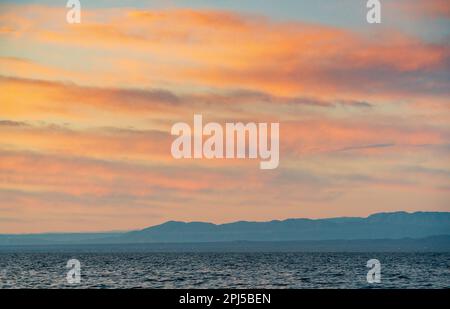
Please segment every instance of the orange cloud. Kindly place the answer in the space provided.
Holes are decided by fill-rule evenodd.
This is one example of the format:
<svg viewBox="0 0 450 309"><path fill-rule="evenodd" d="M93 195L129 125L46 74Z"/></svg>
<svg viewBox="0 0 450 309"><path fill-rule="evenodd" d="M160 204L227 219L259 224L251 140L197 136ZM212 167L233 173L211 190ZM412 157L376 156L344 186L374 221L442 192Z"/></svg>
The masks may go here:
<svg viewBox="0 0 450 309"><path fill-rule="evenodd" d="M342 29L302 23L275 22L260 17L241 15L234 12L179 10L145 11L110 12L100 17L101 12L92 11L82 24L76 26L64 24L57 28L49 26L47 22L36 17L31 22L36 22L36 31L23 33L38 42L91 50L99 49L107 53L137 53L147 60L134 60L137 64L130 67L130 60L117 58L110 68L113 77L106 78L103 71L104 83L122 83L128 77L138 85L165 84L171 87L195 86L254 90L284 96L317 96L328 98L343 95L356 99L361 96L379 98L405 97L411 99L422 96L428 97L448 95L448 79L442 78L448 63L450 53L447 45L425 43L392 30L382 35L378 33L367 38L362 34ZM74 82L86 83L88 79L78 80ZM76 61L96 61L87 59L77 59ZM25 77L18 69L17 75ZM25 17L14 11L21 19Z"/></svg>
<svg viewBox="0 0 450 309"><path fill-rule="evenodd" d="M0 167L1 187L11 189L26 189L32 192L56 192L68 194L75 196L90 195L94 196L113 195L150 196L160 190L200 191L211 187L221 179L226 179L216 174L204 174L200 171L192 170L191 177L186 177L185 170L167 166L156 167L103 160L98 160L80 157L47 155L37 153L0 151L1 160ZM229 186L235 186L231 182Z"/></svg>
<svg viewBox="0 0 450 309"><path fill-rule="evenodd" d="M395 152L401 152L402 147L426 145L442 145L448 143L449 139L449 131L423 127L414 128L391 125L384 125L370 124L354 121L352 123L329 120L314 120L316 121L292 122L282 123L280 136L283 136L283 145L285 153L295 154L299 156L306 155L340 151L345 151L364 152L367 156L369 150L373 150L385 152L390 150L389 147L396 147Z"/></svg>
<svg viewBox="0 0 450 309"><path fill-rule="evenodd" d="M284 22L227 11L179 9L173 10L83 10L83 22L79 25L65 24L65 7L3 5L0 10L0 38L5 47L0 58L0 216L11 221L2 222L2 231L83 230L142 227L169 219L223 222L242 219L259 220L300 216L362 215L377 211L447 209L449 190L444 186L448 179L449 111L449 48L447 43L428 43L390 29L375 30L369 33L299 22ZM191 122L193 113L202 113L206 121L229 122L280 122L281 163L279 169L262 174L255 161L176 161L170 155L170 126L177 121ZM437 8L439 1L424 5Z"/></svg>

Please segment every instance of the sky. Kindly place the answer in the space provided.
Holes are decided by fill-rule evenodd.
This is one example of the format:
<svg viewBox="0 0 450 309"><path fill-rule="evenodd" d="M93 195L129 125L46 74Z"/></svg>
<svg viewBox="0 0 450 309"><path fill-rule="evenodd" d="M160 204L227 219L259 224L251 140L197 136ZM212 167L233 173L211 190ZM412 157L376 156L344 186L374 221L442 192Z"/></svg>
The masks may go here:
<svg viewBox="0 0 450 309"><path fill-rule="evenodd" d="M222 223L241 220L258 221L305 217L365 216L377 212L406 211L450 211L450 4L444 0L419 1L415 0L382 1L382 24L368 24L365 18L367 9L363 0L325 1L234 1L230 0L156 1L81 1L81 24L67 24L65 1L21 1L0 1L0 233L107 231L138 229L172 220ZM280 122L280 166L272 170L259 170L259 160L176 160L171 155L171 126L178 121L192 123L193 114L202 114L205 122Z"/></svg>

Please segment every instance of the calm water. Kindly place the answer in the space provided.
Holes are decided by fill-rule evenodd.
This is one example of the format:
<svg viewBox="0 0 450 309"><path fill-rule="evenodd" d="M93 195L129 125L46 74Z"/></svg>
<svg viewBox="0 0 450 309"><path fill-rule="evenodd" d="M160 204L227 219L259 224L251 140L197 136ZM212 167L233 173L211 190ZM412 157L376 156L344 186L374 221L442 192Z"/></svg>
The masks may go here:
<svg viewBox="0 0 450 309"><path fill-rule="evenodd" d="M0 288L184 288L366 288L370 287L393 288L450 288L450 253L75 253L0 253ZM81 263L81 283L77 285L69 285L66 281L66 262L72 258L77 258ZM366 262L374 257L381 262L381 284L369 285L366 280L367 271Z"/></svg>

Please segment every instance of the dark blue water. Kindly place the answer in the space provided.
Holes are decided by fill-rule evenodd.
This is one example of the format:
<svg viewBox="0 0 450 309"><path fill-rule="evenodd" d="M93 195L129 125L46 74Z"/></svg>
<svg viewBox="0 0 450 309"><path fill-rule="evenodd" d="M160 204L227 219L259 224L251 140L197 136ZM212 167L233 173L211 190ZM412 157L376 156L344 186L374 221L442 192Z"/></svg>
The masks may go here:
<svg viewBox="0 0 450 309"><path fill-rule="evenodd" d="M0 253L0 288L7 288L450 288L450 253ZM81 262L81 283L73 285L68 284L66 278L66 262L74 257ZM367 284L366 276L369 269L366 266L367 261L374 258L381 262L381 284Z"/></svg>

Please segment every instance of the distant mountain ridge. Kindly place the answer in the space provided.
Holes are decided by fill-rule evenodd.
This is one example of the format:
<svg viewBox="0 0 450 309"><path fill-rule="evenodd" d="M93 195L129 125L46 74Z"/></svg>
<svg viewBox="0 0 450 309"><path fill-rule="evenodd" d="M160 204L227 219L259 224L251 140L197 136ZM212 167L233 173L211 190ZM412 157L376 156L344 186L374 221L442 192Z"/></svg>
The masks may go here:
<svg viewBox="0 0 450 309"><path fill-rule="evenodd" d="M421 238L436 235L450 235L450 212L418 212L412 213L400 212L392 213L379 213L371 215L366 218L354 217L346 217L323 219L289 219L281 221L277 220L266 222L253 222L241 221L219 225L201 222L192 222L188 223L172 221L138 231L129 232L118 237L129 242L201 242L228 241L286 241L309 240L327 240L378 239Z"/></svg>
<svg viewBox="0 0 450 309"><path fill-rule="evenodd" d="M217 224L201 222L185 222L169 221L165 223L140 230L120 233L75 233L16 235L0 235L0 246L17 245L85 244L120 244L143 243L191 243L214 242L247 241L267 242L290 241L321 241L346 240L397 239L420 239L432 236L450 235L450 212L394 212L392 213L376 213L365 218L357 217L343 217L323 219L296 219L276 220L265 222L255 222L241 221L223 224Z"/></svg>

